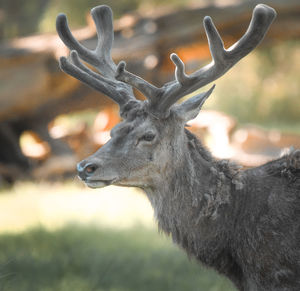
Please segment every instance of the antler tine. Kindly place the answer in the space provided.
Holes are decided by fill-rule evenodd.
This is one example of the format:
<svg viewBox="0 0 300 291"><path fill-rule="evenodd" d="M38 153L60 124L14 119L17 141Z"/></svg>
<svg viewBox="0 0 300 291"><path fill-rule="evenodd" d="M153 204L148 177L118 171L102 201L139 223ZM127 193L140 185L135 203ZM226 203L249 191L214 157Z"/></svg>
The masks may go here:
<svg viewBox="0 0 300 291"><path fill-rule="evenodd" d="M90 69L81 62L77 52L77 51L72 50L74 51L71 51L70 56L72 63L81 70L85 72L95 78L109 85L113 86L115 83L110 79L104 77L96 73Z"/></svg>
<svg viewBox="0 0 300 291"><path fill-rule="evenodd" d="M233 56L235 51L240 51L244 53L239 57L241 58L243 57L253 50L263 39L269 27L277 15L276 11L272 8L264 4L258 4L254 9L252 18L248 28L246 32L240 40L230 47L227 51L228 58Z"/></svg>
<svg viewBox="0 0 300 291"><path fill-rule="evenodd" d="M56 23L56 28L59 36L66 46L71 50L76 50L82 59L88 63L95 65L98 65L99 61L93 51L88 49L79 43L74 37L71 32L69 28L67 19L66 15L61 13L57 16Z"/></svg>
<svg viewBox="0 0 300 291"><path fill-rule="evenodd" d="M168 115L169 108L181 98L186 95L191 93L200 88L215 80L224 74L242 58L252 51L262 40L275 17L276 13L274 9L264 4L260 4L255 7L250 24L246 32L240 40L226 50L224 47L222 39L219 34L210 17L206 16L203 21L207 37L212 58L212 62L189 75L185 74L185 66L181 59L175 54L171 54L170 58L175 65L175 81L169 82L159 89L138 77L122 69L117 69L118 74L116 78L125 82L135 87L143 93L150 101L151 108L157 112L154 113L164 116Z"/></svg>
<svg viewBox="0 0 300 291"><path fill-rule="evenodd" d="M185 72L185 65L183 61L179 58L177 54L174 53L170 55L170 59L172 60L176 67L175 70L175 77L177 82L181 84L184 84L185 80L186 80L187 76Z"/></svg>
<svg viewBox="0 0 300 291"><path fill-rule="evenodd" d="M72 60L74 63L73 65L67 58L63 57L60 58L59 63L61 70L88 85L92 88L103 93L108 96L116 102L122 108L127 102L129 98L124 98L128 93L125 87L122 93L122 90L115 90L115 85L112 81L101 76L92 71L81 63L79 59L76 51L72 51L71 56Z"/></svg>
<svg viewBox="0 0 300 291"><path fill-rule="evenodd" d="M100 72L113 78L116 70L116 66L111 57L111 51L113 40L113 27L112 12L110 8L105 5L95 7L91 10L91 14L95 23L98 38L97 47L93 50L88 49L82 45L75 39L70 30L68 25L67 18L65 14L59 14L56 21L57 31L60 37L67 47L71 50L75 50L79 53L80 58L97 68Z"/></svg>
<svg viewBox="0 0 300 291"><path fill-rule="evenodd" d="M127 83L139 90L150 102L154 102L161 91L161 89L156 87L140 77L129 72L124 68L126 68L126 64L123 60L118 64L115 76L117 80Z"/></svg>
<svg viewBox="0 0 300 291"><path fill-rule="evenodd" d="M85 83L94 89L103 93L108 96L120 105L121 109L131 100L138 102L134 97L132 89L128 84L118 81L115 77L117 67L111 57L111 51L113 40L113 29L112 10L107 6L104 5L96 7L91 10L91 13L95 23L98 37L98 42L95 50L88 49L79 43L73 36L68 26L66 15L62 14L58 15L57 20L57 30L60 37L63 41L71 50L70 58L71 62L64 57L60 58L60 66L63 71L72 76ZM97 74L86 66L80 61L79 57L88 63L97 68L102 75Z"/></svg>
<svg viewBox="0 0 300 291"><path fill-rule="evenodd" d="M116 71L116 65L113 61L111 57L111 51L114 37L113 24L113 18L111 9L107 5L104 5L93 8L91 11L91 14L95 23L97 32L98 40L97 46L95 50L95 53L98 57L100 61L99 68L98 68L102 73L110 76L114 78Z"/></svg>

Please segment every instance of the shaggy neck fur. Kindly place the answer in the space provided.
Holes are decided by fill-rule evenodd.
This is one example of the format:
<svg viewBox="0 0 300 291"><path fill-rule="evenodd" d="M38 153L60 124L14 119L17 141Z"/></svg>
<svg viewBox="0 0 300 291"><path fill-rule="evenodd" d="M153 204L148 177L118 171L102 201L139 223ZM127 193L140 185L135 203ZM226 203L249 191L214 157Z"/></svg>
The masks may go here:
<svg viewBox="0 0 300 291"><path fill-rule="evenodd" d="M167 180L163 180L154 187L145 189L154 209L155 213L160 229L166 233L171 235L174 241L185 249L189 255L195 257L206 265L216 268L220 272L225 274L228 269L228 264L232 264L230 257L230 251L228 245L231 235L227 230L232 229L229 225L234 223L235 212L234 199L231 195L231 188L237 185L232 182L238 174L237 168L227 162L218 162L212 158L210 154L205 150L201 144L191 133L185 130L186 143L186 148L180 153L173 153L177 159L173 159L174 164L169 167L170 170L167 176ZM226 210L230 207L230 211Z"/></svg>
<svg viewBox="0 0 300 291"><path fill-rule="evenodd" d="M185 249L189 256L193 257L223 274L235 284L238 290L245 291L277 291L285 290L294 291L299 290L300 283L299 256L299 225L300 151L293 151L289 154L277 160L268 163L257 168L241 171L235 166L226 161L215 161L191 133L185 130L185 141L180 146L181 152L174 152L170 163L158 180L150 187L144 189L153 206L160 229L171 236L175 242Z"/></svg>

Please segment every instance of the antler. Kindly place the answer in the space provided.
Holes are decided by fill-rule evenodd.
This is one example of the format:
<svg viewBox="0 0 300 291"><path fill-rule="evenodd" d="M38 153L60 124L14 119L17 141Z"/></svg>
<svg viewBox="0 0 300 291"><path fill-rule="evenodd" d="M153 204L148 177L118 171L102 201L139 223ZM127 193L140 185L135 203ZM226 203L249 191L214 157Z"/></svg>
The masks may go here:
<svg viewBox="0 0 300 291"><path fill-rule="evenodd" d="M98 37L98 42L95 50L88 49L79 43L73 36L68 26L67 19L64 14L60 14L57 16L56 25L57 31L60 37L65 44L71 51L70 57L71 61L64 57L60 57L60 67L63 71L88 85L94 89L103 93L120 105L121 113L127 103L130 101L139 102L135 99L131 86L123 82L118 81L115 77L117 67L111 57L111 51L113 40L113 33L112 10L107 6L104 5L96 7L91 10L91 14L95 23ZM79 57L96 68L102 75L97 74L86 66L80 61Z"/></svg>
<svg viewBox="0 0 300 291"><path fill-rule="evenodd" d="M149 102L149 106L152 113L160 117L168 116L170 107L184 96L192 92L217 79L225 73L241 59L253 50L261 41L264 37L269 27L276 15L275 10L267 5L260 4L255 7L250 24L246 32L241 39L226 50L222 40L210 17L206 16L203 22L208 40L210 50L212 58L212 62L204 67L189 75L185 74L185 66L181 59L175 54L171 54L170 58L176 66L175 73L175 80L166 84L160 88L156 87L139 77L125 70L125 62L120 62L117 68L116 78L121 81L125 82L136 88L146 96Z"/></svg>

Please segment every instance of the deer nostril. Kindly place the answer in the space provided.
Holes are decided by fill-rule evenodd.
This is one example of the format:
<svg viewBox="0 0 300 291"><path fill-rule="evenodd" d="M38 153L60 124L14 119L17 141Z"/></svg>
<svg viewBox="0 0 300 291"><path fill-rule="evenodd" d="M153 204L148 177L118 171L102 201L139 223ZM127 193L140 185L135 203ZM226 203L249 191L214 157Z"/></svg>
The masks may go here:
<svg viewBox="0 0 300 291"><path fill-rule="evenodd" d="M81 162L77 164L78 177L82 180L85 180L95 172L98 167L98 165L94 163L89 163L84 160L84 161Z"/></svg>
<svg viewBox="0 0 300 291"><path fill-rule="evenodd" d="M87 176L91 175L95 172L98 167L96 164L92 163L85 165L84 170L84 171Z"/></svg>

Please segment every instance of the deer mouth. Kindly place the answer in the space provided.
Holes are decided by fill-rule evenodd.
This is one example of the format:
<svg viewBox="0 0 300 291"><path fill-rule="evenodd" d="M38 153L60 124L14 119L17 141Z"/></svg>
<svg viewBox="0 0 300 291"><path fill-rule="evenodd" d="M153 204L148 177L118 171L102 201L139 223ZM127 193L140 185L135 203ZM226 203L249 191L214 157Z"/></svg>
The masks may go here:
<svg viewBox="0 0 300 291"><path fill-rule="evenodd" d="M115 179L109 180L95 180L87 179L84 181L87 186L91 188L101 188L111 185L115 182Z"/></svg>

